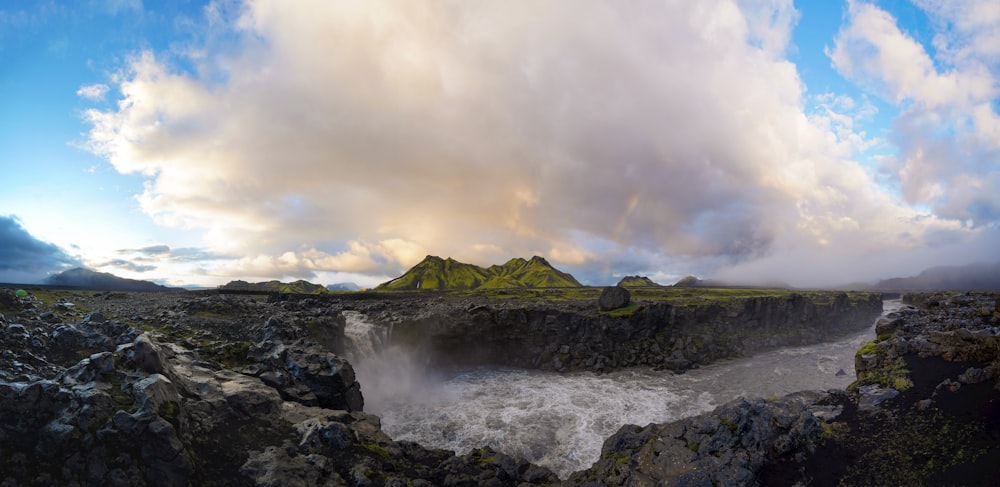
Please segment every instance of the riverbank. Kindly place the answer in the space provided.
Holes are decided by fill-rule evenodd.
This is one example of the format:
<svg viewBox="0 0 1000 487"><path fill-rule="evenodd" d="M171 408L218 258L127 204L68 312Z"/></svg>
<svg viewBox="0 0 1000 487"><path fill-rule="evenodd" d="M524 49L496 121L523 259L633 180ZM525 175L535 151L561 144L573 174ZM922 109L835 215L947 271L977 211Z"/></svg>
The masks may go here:
<svg viewBox="0 0 1000 487"><path fill-rule="evenodd" d="M689 362L679 369L730 354L748 353L747 343L778 347L786 342L754 339L750 334L720 354L707 350L718 350L677 333L694 331L704 336L725 320L758 319L746 328L768 331L792 322L807 326L823 313L865 313L870 299L855 300L843 293L804 296L796 293L762 297L726 296L726 302L637 302L617 314L596 310L595 302L502 299L470 296L428 296L376 300L263 300L248 296L217 296L194 293L163 295L38 290L28 297L2 296L0 380L0 470L7 485L187 485L380 485L398 482L416 485L551 484L559 481L552 471L486 448L460 456L387 437L377 416L364 412L363 385L357 382L353 366L342 358L345 352L345 311L356 311L391 329L393 338L406 336L405 330L459 330L448 324L456 316L467 327L483 316L498 317L484 326L485 336L511 337L501 333L553 331L540 349L553 347L562 364L590 366L560 339L613 347L602 363L610 369L642 364L629 357L670 356L653 352L632 353L643 339L659 346L658 333ZM817 337L830 330L824 327L788 335ZM559 333L575 324L587 332L581 335ZM526 347L536 358L539 351Z"/></svg>

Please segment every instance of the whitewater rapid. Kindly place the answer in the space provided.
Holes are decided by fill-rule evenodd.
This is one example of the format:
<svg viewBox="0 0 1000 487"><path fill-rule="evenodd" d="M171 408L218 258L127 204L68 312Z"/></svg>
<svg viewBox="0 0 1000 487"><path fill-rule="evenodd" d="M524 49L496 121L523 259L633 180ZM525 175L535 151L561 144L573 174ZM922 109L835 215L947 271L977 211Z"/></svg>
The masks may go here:
<svg viewBox="0 0 1000 487"><path fill-rule="evenodd" d="M647 369L632 369L599 375L587 372L565 374L502 368L473 368L447 372L430 372L413 353L393 347L376 350L385 341L385 332L378 330L359 313L348 317L349 334L368 355L357 353L353 361L365 400L365 410L381 417L383 430L396 440L416 441L424 446L464 453L485 446L550 468L563 478L576 471L587 468L598 459L603 441L623 425L667 422L705 412L739 397L777 397L796 391L844 388L854 380L854 353L873 337L873 327L833 342L804 347L786 348L750 357L717 363L681 374ZM885 301L883 314L899 308L899 300ZM377 344L362 343L365 337L376 338Z"/></svg>

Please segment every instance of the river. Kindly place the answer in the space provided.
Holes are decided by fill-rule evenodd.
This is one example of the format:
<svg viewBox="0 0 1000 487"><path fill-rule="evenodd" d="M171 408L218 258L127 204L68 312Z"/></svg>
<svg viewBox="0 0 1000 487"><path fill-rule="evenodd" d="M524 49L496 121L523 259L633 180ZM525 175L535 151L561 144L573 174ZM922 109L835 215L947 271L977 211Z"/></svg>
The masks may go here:
<svg viewBox="0 0 1000 487"><path fill-rule="evenodd" d="M720 362L681 374L647 369L630 369L599 375L587 372L565 374L517 369L484 367L449 371L431 371L421 365L420 358L396 347L375 350L390 333L368 322L362 314L347 315L347 336L355 341L353 361L365 400L365 410L381 417L383 430L396 440L413 440L427 447L446 449L462 453L485 446L550 468L563 478L575 471L587 468L598 459L603 441L625 424L661 423L706 412L739 397L775 397L802 390L821 390L845 387L854 380L854 353L874 336L873 327L836 341L804 347L784 348L750 357ZM899 308L899 300L885 301L883 314Z"/></svg>

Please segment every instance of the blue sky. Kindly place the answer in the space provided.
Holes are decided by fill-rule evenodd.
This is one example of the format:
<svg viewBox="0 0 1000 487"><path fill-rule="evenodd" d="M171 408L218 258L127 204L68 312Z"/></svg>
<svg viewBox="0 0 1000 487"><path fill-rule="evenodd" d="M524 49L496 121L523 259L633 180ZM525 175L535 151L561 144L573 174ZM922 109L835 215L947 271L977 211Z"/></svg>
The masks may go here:
<svg viewBox="0 0 1000 487"><path fill-rule="evenodd" d="M94 0L85 2L8 1L0 4L0 215L8 250L0 255L0 280L36 280L73 265L176 285L216 285L232 279L299 279L372 285L395 276L430 253L484 265L538 254L590 284L609 284L626 274L644 274L666 284L686 275L816 286L915 274L929 266L995 261L1000 213L998 82L1000 66L1000 6L994 1L793 2L784 0L538 3L191 1Z"/></svg>

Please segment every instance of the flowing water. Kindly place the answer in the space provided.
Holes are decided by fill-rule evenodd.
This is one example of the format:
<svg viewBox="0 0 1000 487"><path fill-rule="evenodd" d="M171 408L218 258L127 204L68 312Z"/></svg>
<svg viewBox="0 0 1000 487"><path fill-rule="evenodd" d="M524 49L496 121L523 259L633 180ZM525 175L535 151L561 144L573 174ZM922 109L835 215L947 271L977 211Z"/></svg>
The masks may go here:
<svg viewBox="0 0 1000 487"><path fill-rule="evenodd" d="M844 388L854 380L854 353L875 335L871 328L833 342L804 347L786 348L750 357L717 363L681 374L647 369L632 369L599 375L587 372L565 374L502 368L474 368L445 372L428 370L414 353L395 347L380 349L388 335L359 314L347 316L348 328L355 327L355 337L375 337L379 344L359 345L367 349L354 362L368 412L381 416L383 430L397 440L413 440L427 447L447 449L462 453L484 446L551 468L563 479L575 471L587 468L598 459L603 441L625 424L661 423L706 412L739 397L772 397L802 390ZM885 313L899 308L899 301L885 301Z"/></svg>

